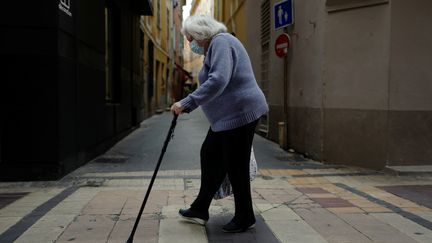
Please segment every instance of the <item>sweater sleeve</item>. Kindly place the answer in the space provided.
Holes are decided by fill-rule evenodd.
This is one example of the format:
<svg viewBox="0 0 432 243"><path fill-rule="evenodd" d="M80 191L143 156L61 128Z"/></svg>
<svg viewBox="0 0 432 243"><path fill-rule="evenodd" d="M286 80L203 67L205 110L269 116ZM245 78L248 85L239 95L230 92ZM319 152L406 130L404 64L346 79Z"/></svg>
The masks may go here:
<svg viewBox="0 0 432 243"><path fill-rule="evenodd" d="M231 49L229 42L219 37L214 39L213 39L209 48L208 54L210 66L209 65L208 78L200 86L200 87L190 94L187 97L180 101L181 105L185 108L185 110L191 111L195 109L199 106L203 105L209 102L220 95L224 90L228 84L231 78L233 66L233 59Z"/></svg>

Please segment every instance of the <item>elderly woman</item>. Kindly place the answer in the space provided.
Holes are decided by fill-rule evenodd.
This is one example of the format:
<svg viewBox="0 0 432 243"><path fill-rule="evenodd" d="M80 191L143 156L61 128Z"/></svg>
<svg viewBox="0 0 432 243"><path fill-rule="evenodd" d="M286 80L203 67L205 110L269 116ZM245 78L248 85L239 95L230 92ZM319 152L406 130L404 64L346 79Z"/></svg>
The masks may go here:
<svg viewBox="0 0 432 243"><path fill-rule="evenodd" d="M264 95L256 82L249 57L245 49L239 40L231 34L226 33L227 29L225 25L206 15L194 15L185 20L183 24L182 32L186 37L193 52L200 55L205 55L203 66L199 74L200 87L180 101L173 104L171 110L177 114L193 111L200 105L210 124L210 128L201 148L201 187L197 197L188 209L180 209L180 215L189 220L204 226L209 218L209 207L215 193L227 174L232 185L235 203L235 214L232 220L222 227L224 232L242 232L254 227L255 223L251 195L249 167L251 148L255 130L259 118L268 111L268 106Z"/></svg>

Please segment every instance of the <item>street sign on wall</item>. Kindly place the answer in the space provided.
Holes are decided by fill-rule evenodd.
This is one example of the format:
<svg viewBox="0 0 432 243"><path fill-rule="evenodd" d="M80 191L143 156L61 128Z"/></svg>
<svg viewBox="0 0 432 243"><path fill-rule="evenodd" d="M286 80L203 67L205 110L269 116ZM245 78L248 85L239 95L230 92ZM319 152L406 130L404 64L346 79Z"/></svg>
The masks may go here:
<svg viewBox="0 0 432 243"><path fill-rule="evenodd" d="M293 0L285 0L275 4L273 7L274 19L274 28L277 29L291 25L295 22L294 21Z"/></svg>
<svg viewBox="0 0 432 243"><path fill-rule="evenodd" d="M287 55L289 46L290 46L290 38L288 34L284 33L280 35L279 35L275 42L275 52L278 57L283 57Z"/></svg>

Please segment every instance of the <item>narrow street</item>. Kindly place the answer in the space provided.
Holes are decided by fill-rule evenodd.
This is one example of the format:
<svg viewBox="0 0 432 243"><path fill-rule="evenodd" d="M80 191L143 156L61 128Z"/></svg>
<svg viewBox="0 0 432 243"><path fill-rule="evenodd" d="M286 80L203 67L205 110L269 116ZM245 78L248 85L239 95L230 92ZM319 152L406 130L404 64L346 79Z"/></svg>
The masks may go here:
<svg viewBox="0 0 432 243"><path fill-rule="evenodd" d="M212 201L209 223L204 227L189 223L179 218L178 209L188 207L198 192L200 182L199 159L200 145L208 129L208 124L201 111L197 110L193 113L180 116L173 139L170 143L135 237L135 242L189 242L371 242L432 242L432 199L429 193L432 186L432 177L426 173L416 173L399 176L368 170L335 165L324 165L304 158L300 155L285 152L278 145L259 136L255 136L254 147L259 168L258 176L252 183L254 204L257 221L255 229L239 234L228 234L221 231L221 226L231 219L234 205L232 197ZM104 154L58 181L38 182L0 182L0 242L125 242L131 230L151 177L172 118L170 113L166 112L144 121L140 127Z"/></svg>
<svg viewBox="0 0 432 243"><path fill-rule="evenodd" d="M205 0L173 0L163 1L141 0L59 0L55 1L2 1L0 26L2 65L0 91L2 115L0 121L0 243L130 243L129 234L136 229L134 242L167 243L368 243L432 243L432 71L431 67L432 39L432 1L382 0L248 0L225 1ZM236 187L237 201L231 196L209 202L223 174L217 173L219 168L227 168ZM249 149L254 132L253 150L259 168L249 188L247 170ZM202 149L205 182L201 195L201 147L211 125L219 134L210 133ZM179 209L188 209L198 196L193 210L181 211L182 215L206 225L192 224L179 215ZM174 133L171 138L173 115L190 109L193 113L179 115ZM159 155L166 150L166 138L170 140L161 164Z"/></svg>

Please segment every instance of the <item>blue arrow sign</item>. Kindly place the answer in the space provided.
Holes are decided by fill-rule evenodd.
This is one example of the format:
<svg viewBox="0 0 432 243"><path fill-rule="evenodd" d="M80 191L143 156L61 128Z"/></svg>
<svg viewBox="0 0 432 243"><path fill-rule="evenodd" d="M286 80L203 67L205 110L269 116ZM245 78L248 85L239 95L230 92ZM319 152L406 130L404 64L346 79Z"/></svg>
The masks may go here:
<svg viewBox="0 0 432 243"><path fill-rule="evenodd" d="M293 0L285 0L275 4L273 8L274 17L274 21L275 25L274 24L275 29L277 29L288 26L293 24L294 20L293 4Z"/></svg>

